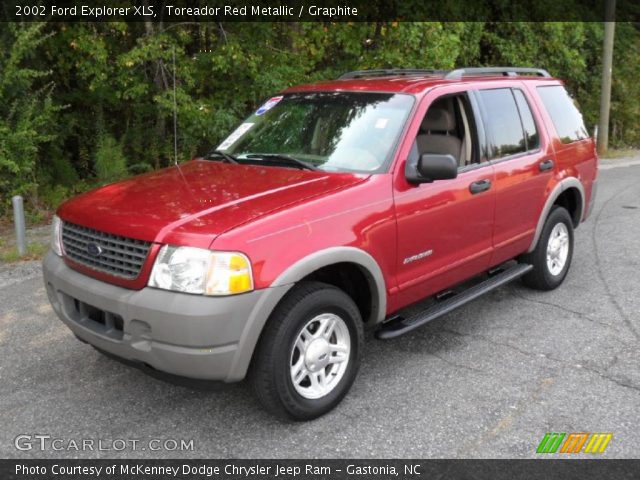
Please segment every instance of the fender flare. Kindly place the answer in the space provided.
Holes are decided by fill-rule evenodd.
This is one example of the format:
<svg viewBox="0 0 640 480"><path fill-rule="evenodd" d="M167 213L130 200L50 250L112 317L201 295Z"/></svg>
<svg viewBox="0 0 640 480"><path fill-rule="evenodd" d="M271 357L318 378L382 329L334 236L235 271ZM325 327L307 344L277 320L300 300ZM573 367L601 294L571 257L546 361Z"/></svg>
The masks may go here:
<svg viewBox="0 0 640 480"><path fill-rule="evenodd" d="M527 253L529 253L534 250L536 246L549 213L554 203L561 194L570 188L576 188L579 192L581 199L580 206L579 221L582 221L584 217L585 201L585 193L584 188L580 180L575 177L567 177L559 182L553 189L547 199L541 212L536 228L534 237Z"/></svg>
<svg viewBox="0 0 640 480"><path fill-rule="evenodd" d="M272 286L276 287L294 283L321 268L338 263L353 263L361 266L374 296L372 303L372 311L367 323L376 323L385 319L387 302L385 280L379 265L375 259L368 253L361 249L353 247L331 247L311 254L298 261L277 277Z"/></svg>
<svg viewBox="0 0 640 480"><path fill-rule="evenodd" d="M238 348L230 367L226 382L238 381L245 377L260 337L269 317L278 304L295 283L310 274L319 269L333 264L347 262L361 266L370 283L374 295L378 296L372 300L372 314L369 322L376 323L385 319L387 301L384 277L378 264L372 256L363 250L353 247L332 247L309 255L296 262L279 275L270 287L266 288L255 305L244 328L238 343Z"/></svg>

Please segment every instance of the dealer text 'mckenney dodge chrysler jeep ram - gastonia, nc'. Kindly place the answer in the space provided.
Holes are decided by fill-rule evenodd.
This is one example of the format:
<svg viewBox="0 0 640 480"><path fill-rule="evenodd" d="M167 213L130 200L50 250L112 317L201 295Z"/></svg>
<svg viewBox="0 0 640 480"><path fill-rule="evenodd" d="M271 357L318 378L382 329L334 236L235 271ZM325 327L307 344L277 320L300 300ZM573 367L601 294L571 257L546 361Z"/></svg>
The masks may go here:
<svg viewBox="0 0 640 480"><path fill-rule="evenodd" d="M201 158L99 188L63 203L53 221L52 248L44 260L44 283L55 312L77 337L104 352L163 372L185 377L232 382L250 376L261 403L280 417L300 420L318 417L338 404L354 381L362 354L363 326L375 324L377 338L386 339L404 334L517 277L532 288L555 289L565 278L572 258L574 231L593 207L598 159L580 114L562 84L542 69L494 68L450 70L394 70L349 72L338 80L293 87L267 100L213 151ZM430 296L419 310L405 308Z"/></svg>

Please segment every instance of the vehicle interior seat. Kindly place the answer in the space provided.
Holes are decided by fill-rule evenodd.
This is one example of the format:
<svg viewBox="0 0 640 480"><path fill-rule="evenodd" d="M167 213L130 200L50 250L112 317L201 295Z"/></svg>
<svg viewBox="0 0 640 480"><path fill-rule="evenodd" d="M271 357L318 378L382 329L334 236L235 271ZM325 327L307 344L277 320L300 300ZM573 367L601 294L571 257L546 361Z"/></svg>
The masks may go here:
<svg viewBox="0 0 640 480"><path fill-rule="evenodd" d="M417 136L417 143L420 154L430 153L437 154L451 154L459 165L462 148L462 141L453 133L456 129L456 124L454 115L446 109L439 106L432 106L428 111L423 120L421 126L422 133Z"/></svg>

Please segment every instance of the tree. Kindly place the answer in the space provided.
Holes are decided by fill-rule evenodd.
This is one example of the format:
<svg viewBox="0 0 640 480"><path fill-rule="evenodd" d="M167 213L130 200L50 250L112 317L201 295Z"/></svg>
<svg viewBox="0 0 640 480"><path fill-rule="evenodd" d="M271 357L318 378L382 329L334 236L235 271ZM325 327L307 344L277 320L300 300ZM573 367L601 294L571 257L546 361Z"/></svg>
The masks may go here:
<svg viewBox="0 0 640 480"><path fill-rule="evenodd" d="M3 107L0 111L0 197L3 201L0 205L0 212L8 210L10 203L10 197L17 194L28 195L32 201L37 200L38 180L36 174L37 162L43 145L55 138L53 126L58 109L54 106L51 96L53 84L45 82L48 72L24 67L24 63L48 36L42 34L44 23L9 25L3 32L0 42L7 54L0 58L0 103Z"/></svg>

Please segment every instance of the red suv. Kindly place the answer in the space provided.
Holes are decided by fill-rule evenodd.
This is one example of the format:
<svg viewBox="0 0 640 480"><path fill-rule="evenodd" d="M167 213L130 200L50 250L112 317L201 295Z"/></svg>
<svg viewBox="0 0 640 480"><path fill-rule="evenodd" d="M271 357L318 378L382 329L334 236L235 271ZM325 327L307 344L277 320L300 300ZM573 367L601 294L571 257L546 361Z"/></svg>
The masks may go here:
<svg viewBox="0 0 640 480"><path fill-rule="evenodd" d="M579 112L561 82L543 70L523 68L469 68L445 72L430 70L382 70L350 72L336 80L291 88L266 101L213 151L199 159L105 186L62 204L53 223L52 250L44 260L45 285L54 310L79 339L107 353L162 372L186 377L233 382L250 375L260 402L279 417L300 420L321 416L340 402L354 381L362 355L363 327L374 326L377 338L388 339L404 334L519 276L525 284L544 291L558 287L566 276L572 259L574 230L589 215L595 193L598 157ZM430 296L419 310L407 307Z"/></svg>

